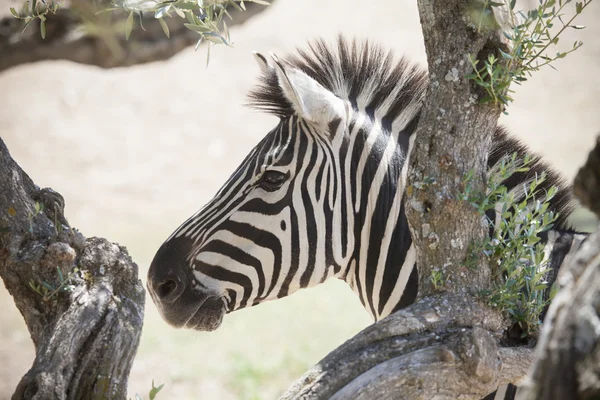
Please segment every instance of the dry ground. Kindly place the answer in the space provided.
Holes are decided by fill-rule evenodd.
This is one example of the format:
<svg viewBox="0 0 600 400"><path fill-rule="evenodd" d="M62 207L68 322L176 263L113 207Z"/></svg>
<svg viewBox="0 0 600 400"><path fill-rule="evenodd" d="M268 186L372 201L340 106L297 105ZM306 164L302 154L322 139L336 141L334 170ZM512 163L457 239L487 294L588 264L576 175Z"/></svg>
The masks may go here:
<svg viewBox="0 0 600 400"><path fill-rule="evenodd" d="M0 134L19 163L40 186L51 186L66 197L69 222L87 235L103 236L127 246L144 276L154 252L171 231L208 200L251 147L276 123L274 119L244 107L245 95L258 73L250 50L283 54L319 35L332 40L337 33L374 39L424 64L425 57L415 1L379 1L368 7L359 0L280 0L269 9L231 32L236 44L234 49L222 47L213 49L210 67L205 68L205 51L187 50L169 61L109 71L63 62L48 62L20 67L0 74ZM212 334L173 330L162 322L149 302L141 347L133 369L130 385L131 392L146 392L152 379L167 384L160 399L272 399L293 381L302 371L370 322L355 296L341 282L331 282L316 289L307 290L289 298L229 315L220 329ZM568 48L575 37L583 38L585 45L578 53L556 65L560 72L546 69L517 90L516 101L502 121L534 149L546 156L569 177L573 177L600 129L600 29L598 4L592 4L580 23L591 25L584 31L571 31L561 40ZM0 286L0 399L8 398L34 356L22 319L4 288Z"/></svg>

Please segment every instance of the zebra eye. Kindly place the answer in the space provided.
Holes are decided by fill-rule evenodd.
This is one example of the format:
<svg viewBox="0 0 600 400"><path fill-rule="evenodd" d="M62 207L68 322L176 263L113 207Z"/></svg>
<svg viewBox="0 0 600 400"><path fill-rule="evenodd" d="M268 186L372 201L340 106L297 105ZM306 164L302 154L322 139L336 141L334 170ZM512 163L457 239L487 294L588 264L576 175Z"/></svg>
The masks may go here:
<svg viewBox="0 0 600 400"><path fill-rule="evenodd" d="M289 172L285 173L279 171L271 170L266 170L263 174L259 183L260 187L267 191L274 191L280 188L285 182L289 176Z"/></svg>

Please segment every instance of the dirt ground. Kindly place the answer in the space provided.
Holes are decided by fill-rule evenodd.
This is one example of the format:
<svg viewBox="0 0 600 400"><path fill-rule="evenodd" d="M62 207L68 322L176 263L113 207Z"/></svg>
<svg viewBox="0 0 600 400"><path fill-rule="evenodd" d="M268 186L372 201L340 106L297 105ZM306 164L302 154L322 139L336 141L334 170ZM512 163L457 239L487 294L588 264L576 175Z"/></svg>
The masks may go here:
<svg viewBox="0 0 600 400"><path fill-rule="evenodd" d="M205 68L205 50L186 50L168 61L109 71L60 61L23 66L0 74L0 133L15 158L39 186L50 186L66 197L68 221L88 236L103 236L127 246L144 277L151 258L163 240L216 192L250 148L274 125L275 119L244 107L245 95L259 74L250 51L254 50L284 54L318 35L333 40L339 31L346 35L373 39L423 64L425 59L416 1L379 2L369 7L359 0L278 0L271 8L231 31L235 48L214 47L209 68ZM161 321L150 301L147 305L147 316L140 349L129 384L131 393L147 394L152 379L167 384L159 399L267 399L275 397L308 367L370 322L367 315L351 291L339 282L332 282L282 300L232 314L217 332L208 333L174 330ZM556 65L558 72L547 68L517 89L516 100L501 121L535 150L543 154L571 179L600 131L600 7L594 3L578 23L590 26L584 31L569 30L561 42L568 49L576 38L584 40L584 48ZM0 399L8 398L34 357L26 328L4 287L0 291Z"/></svg>

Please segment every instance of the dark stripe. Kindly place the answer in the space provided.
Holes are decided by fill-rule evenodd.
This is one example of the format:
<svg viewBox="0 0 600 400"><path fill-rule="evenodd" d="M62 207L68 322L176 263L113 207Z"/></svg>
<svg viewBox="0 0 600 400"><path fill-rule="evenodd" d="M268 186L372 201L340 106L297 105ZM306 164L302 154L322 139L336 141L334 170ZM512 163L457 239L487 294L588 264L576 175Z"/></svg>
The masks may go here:
<svg viewBox="0 0 600 400"><path fill-rule="evenodd" d="M405 202L402 200L399 218L390 243L389 249L385 263L383 278L383 283L379 295L379 315L383 310L383 308L389 299L394 289L405 262L407 254L412 242L407 220L405 216ZM413 293L416 298L418 283L413 287L409 287L416 282L410 282L410 277L402 297L401 298L401 307L407 306L406 302L414 300ZM405 268L413 268L413 265L409 265ZM410 274L415 274L416 278L416 271Z"/></svg>
<svg viewBox="0 0 600 400"><path fill-rule="evenodd" d="M345 170L343 167L340 171L339 181L341 182L340 192L341 220L341 245L342 257L346 258L348 251L348 235L349 229L348 223L347 204L348 202L352 203L352 197L346 186L346 175ZM340 151L340 163L345 164L349 145L349 141L346 137Z"/></svg>
<svg viewBox="0 0 600 400"><path fill-rule="evenodd" d="M237 298L237 294L234 290L230 289L227 289L227 292L230 298L228 305L228 313L234 310Z"/></svg>
<svg viewBox="0 0 600 400"><path fill-rule="evenodd" d="M371 228L368 246L366 279L365 284L368 298L372 299L378 296L381 302L380 294L374 292L374 287L375 277L378 269L383 267L379 265L379 257L381 252L390 253L389 248L396 250L394 247L386 248L382 248L384 235L386 230L386 225L396 193L396 182L400 173L400 169L393 163L390 163L384 179L385 184L381 185L374 208L372 212ZM404 213L403 202L401 202L400 220L406 220ZM372 315L378 315L371 300L371 309ZM398 253L398 251L391 251L391 253ZM361 246L366 245L361 242ZM405 250L402 255L404 258Z"/></svg>
<svg viewBox="0 0 600 400"><path fill-rule="evenodd" d="M272 203L266 202L261 198L256 198L248 200L239 207L239 211L251 213L255 213L266 216L273 216L278 215L287 207L289 207L287 196L283 196L281 200Z"/></svg>
<svg viewBox="0 0 600 400"><path fill-rule="evenodd" d="M290 269L285 277L284 281L277 296L279 298L287 296L289 292L289 288L299 268L300 240L300 234L299 229L291 229L291 246ZM297 154L295 154L296 162L295 171L301 171L302 162L308 145L306 136L300 132L302 128L300 124L296 122L297 118L294 118L294 125L297 132L297 140L299 144ZM292 227L299 227L297 214L295 209L292 205L292 196L289 197L290 211L290 223ZM296 182L293 182L295 187Z"/></svg>
<svg viewBox="0 0 600 400"><path fill-rule="evenodd" d="M272 251L274 258L273 273L273 277L265 296L268 296L272 291L281 273L282 255L282 249L280 241L273 233L259 229L249 224L227 220L221 226L221 230L227 230L235 235L244 237L254 242L257 246L269 249Z"/></svg>
<svg viewBox="0 0 600 400"><path fill-rule="evenodd" d="M301 195L302 197L306 222L306 237L308 246L306 250L308 254L308 258L306 268L300 278L300 287L304 288L308 286L313 273L316 259L317 245L317 222L315 217L317 212L312 203L309 194L311 189L309 186L309 176L316 162L317 156L317 146L313 146L313 150L308 163L305 168L301 183Z"/></svg>
<svg viewBox="0 0 600 400"><path fill-rule="evenodd" d="M212 252L224 255L241 264L250 266L256 271L259 285L257 293L257 297L260 298L265 289L265 275L260 260L238 248L221 240L213 240L206 245L203 249L203 252ZM252 285L244 289L252 292Z"/></svg>
<svg viewBox="0 0 600 400"><path fill-rule="evenodd" d="M244 308L247 304L247 302L252 292L247 288L251 288L251 282L248 276L237 272L231 271L220 266L212 265L196 260L194 263L194 269L216 280L230 282L240 285L243 289L244 294L241 302L240 303L240 308Z"/></svg>

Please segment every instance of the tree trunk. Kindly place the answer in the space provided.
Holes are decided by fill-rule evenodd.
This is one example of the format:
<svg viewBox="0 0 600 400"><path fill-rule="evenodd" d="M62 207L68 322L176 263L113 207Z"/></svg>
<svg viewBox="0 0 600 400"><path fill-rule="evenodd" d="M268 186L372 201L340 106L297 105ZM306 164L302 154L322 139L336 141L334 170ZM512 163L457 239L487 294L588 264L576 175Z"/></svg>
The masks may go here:
<svg viewBox="0 0 600 400"><path fill-rule="evenodd" d="M125 248L101 238L86 238L75 229L70 228L63 214L64 201L59 194L47 188L39 189L10 156L4 142L0 139L0 253L0 275L24 318L35 346L36 356L33 366L20 382L12 399L126 399L129 372L138 347L143 323L145 291L138 277L138 267L130 258Z"/></svg>

